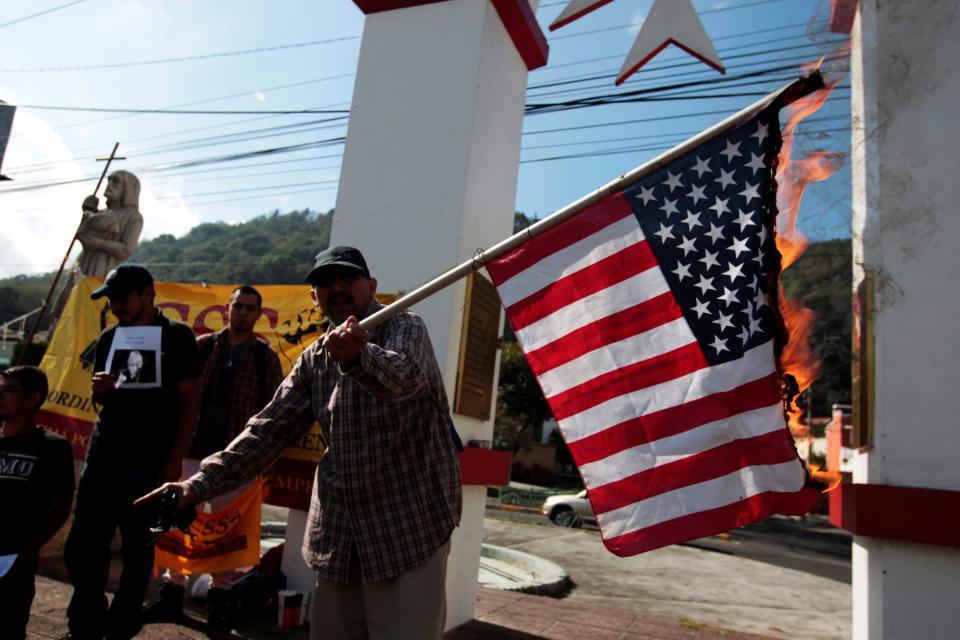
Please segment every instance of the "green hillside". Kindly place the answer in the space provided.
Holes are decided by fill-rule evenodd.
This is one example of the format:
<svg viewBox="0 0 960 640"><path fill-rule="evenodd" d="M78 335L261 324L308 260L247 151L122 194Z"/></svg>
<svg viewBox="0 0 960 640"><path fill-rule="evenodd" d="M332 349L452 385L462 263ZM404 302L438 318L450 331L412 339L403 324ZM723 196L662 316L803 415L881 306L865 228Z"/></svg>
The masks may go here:
<svg viewBox="0 0 960 640"><path fill-rule="evenodd" d="M322 213L305 210L282 214L277 211L239 224L205 223L195 227L180 239L166 234L141 243L131 260L148 266L158 280L184 282L269 284L301 283L314 255L328 245L332 212Z"/></svg>

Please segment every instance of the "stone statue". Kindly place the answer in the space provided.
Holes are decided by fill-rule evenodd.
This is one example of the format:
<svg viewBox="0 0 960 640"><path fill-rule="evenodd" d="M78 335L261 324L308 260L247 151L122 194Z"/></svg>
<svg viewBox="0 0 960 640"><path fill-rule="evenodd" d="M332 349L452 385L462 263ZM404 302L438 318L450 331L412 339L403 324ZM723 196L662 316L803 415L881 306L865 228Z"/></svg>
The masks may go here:
<svg viewBox="0 0 960 640"><path fill-rule="evenodd" d="M138 208L139 204L140 182L134 174L121 170L111 174L104 192L107 208L99 211L99 200L96 195L87 196L82 205L83 212L77 238L84 249L76 262L80 272L84 275L104 277L118 264L128 259L136 249L143 224L143 218Z"/></svg>

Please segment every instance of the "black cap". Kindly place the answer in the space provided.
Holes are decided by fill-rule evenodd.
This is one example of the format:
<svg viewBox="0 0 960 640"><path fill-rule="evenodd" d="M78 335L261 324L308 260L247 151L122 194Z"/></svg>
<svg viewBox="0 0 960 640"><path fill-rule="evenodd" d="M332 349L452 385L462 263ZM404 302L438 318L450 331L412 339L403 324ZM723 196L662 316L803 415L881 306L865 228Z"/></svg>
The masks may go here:
<svg viewBox="0 0 960 640"><path fill-rule="evenodd" d="M153 284L154 280L151 273L143 266L131 263L127 263L118 266L107 274L103 284L91 294L91 299L97 299L104 296L113 297L123 297L133 291L140 291Z"/></svg>
<svg viewBox="0 0 960 640"><path fill-rule="evenodd" d="M317 254L314 259L314 266L310 273L306 276L306 282L311 283L319 271L325 267L334 266L341 266L355 269L361 272L369 279L370 275L366 262L360 251L352 247L344 246L336 246L324 250Z"/></svg>

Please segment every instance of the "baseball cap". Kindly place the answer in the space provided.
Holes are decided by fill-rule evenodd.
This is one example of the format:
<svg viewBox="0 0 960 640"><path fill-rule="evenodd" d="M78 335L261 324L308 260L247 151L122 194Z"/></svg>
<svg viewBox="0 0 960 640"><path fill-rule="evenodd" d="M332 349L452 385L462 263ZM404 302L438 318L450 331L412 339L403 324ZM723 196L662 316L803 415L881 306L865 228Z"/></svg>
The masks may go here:
<svg viewBox="0 0 960 640"><path fill-rule="evenodd" d="M154 280L150 272L143 266L131 263L127 263L118 266L107 274L103 284L91 294L91 299L98 299L104 296L115 297L123 297L135 290L139 291L153 284Z"/></svg>
<svg viewBox="0 0 960 640"><path fill-rule="evenodd" d="M306 276L306 282L311 283L321 269L331 266L341 266L355 269L361 272L369 279L370 275L366 262L360 251L352 247L344 246L335 246L324 250L317 254L314 259L314 266L310 273Z"/></svg>

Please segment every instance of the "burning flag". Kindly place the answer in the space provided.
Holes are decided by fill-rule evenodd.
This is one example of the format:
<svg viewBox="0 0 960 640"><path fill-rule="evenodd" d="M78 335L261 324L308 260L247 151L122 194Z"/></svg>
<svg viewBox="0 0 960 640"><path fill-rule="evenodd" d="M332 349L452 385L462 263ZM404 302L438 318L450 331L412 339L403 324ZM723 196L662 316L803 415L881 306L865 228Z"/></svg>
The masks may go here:
<svg viewBox="0 0 960 640"><path fill-rule="evenodd" d="M520 344L552 410L585 483L607 549L622 557L739 527L774 514L804 514L820 496L799 458L785 422L781 392L784 371L777 364L787 333L777 305L781 257L776 240L777 186L775 178L781 147L778 101L771 102L737 122L721 128L699 145L486 264Z"/></svg>

